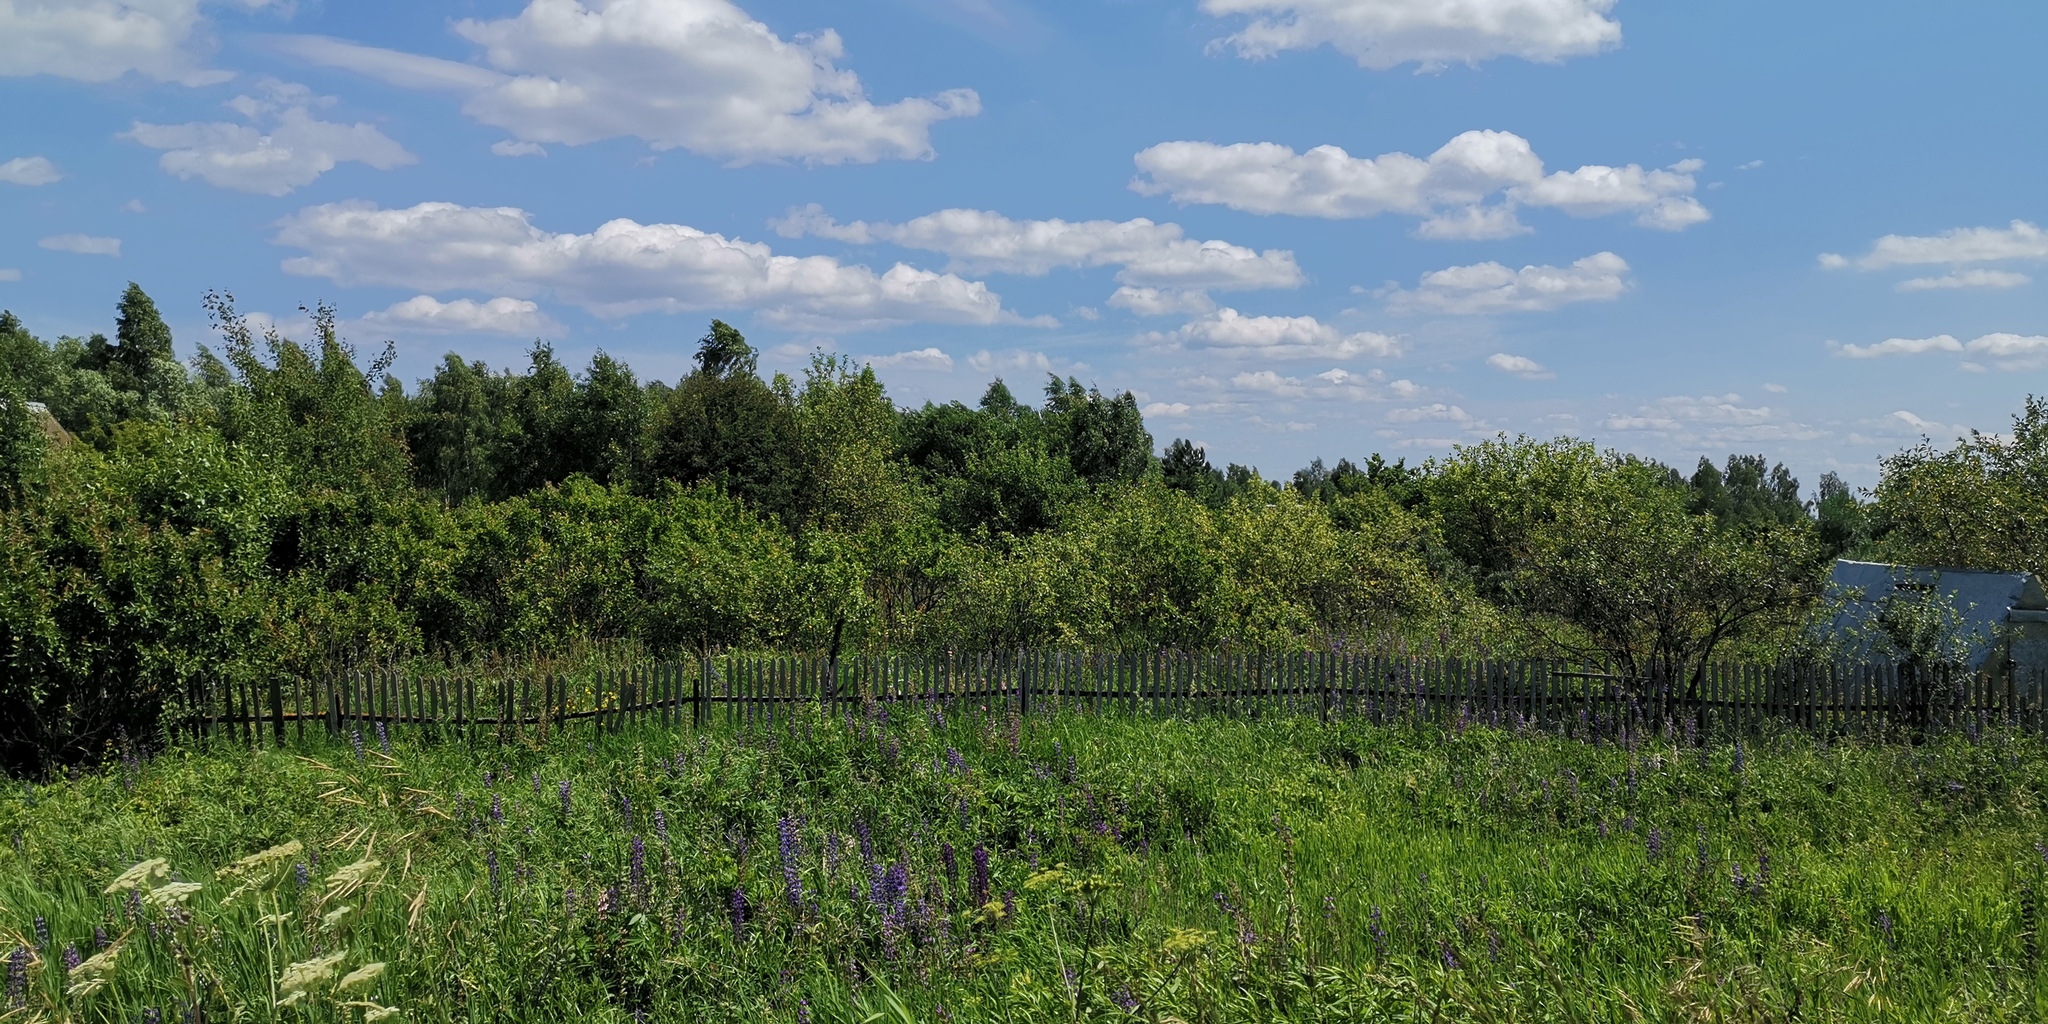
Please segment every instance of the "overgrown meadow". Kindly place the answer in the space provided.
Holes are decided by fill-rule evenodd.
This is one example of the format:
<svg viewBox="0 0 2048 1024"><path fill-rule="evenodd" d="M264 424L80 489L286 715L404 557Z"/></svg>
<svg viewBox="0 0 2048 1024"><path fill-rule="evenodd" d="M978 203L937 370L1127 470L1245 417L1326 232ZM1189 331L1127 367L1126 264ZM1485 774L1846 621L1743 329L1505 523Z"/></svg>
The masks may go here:
<svg viewBox="0 0 2048 1024"><path fill-rule="evenodd" d="M2048 1014L2048 979L2039 957L2048 753L2041 740L1995 732L1912 744L1790 735L1695 746L1678 736L1617 747L1512 730L1292 718L1035 716L873 703L855 711L815 706L749 729L587 731L524 747L372 733L299 741L284 749L182 747L47 784L8 781L0 796L0 950L7 976L0 1021L1181 1021L2037 1020Z"/></svg>

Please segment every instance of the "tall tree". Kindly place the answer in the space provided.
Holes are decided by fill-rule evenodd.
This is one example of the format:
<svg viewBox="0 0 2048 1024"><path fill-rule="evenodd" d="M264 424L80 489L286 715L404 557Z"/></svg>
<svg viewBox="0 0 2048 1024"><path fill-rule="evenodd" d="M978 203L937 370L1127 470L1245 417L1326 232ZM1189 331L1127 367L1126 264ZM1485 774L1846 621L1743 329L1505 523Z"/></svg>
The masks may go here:
<svg viewBox="0 0 2048 1024"><path fill-rule="evenodd" d="M685 484L712 482L792 526L801 520L800 499L805 490L805 466L792 395L772 389L755 375L756 355L738 331L716 319L699 343L695 369L669 394L652 422L651 474Z"/></svg>

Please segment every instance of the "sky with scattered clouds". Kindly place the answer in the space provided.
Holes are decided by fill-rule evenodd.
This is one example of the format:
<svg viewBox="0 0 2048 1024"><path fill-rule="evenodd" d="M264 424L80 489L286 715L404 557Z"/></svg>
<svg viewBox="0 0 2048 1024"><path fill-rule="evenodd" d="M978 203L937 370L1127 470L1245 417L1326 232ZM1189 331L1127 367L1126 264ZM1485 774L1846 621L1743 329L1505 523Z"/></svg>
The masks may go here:
<svg viewBox="0 0 2048 1024"><path fill-rule="evenodd" d="M995 375L1028 394L1053 373L1137 394L1159 445L1188 436L1225 461L1284 475L1314 457L1426 457L1497 433L1570 434L1689 467L1700 456L1756 451L1787 462L1810 486L1826 469L1871 484L1878 457L1925 437L2001 428L2028 392L2048 392L2048 203L2036 52L2048 14L2038 1L1653 4L1643 0L880 0L466 0L450 3L259 0L0 0L0 302L45 337L108 330L121 286L135 279L159 299L186 355L208 340L200 296L221 288L289 333L315 301L333 302L359 351L396 342L401 377L425 376L448 350L514 367L539 337L575 366L601 348L652 377L680 377L710 317L736 324L764 351L763 369L795 371L819 348L873 363L900 404L975 398Z"/></svg>

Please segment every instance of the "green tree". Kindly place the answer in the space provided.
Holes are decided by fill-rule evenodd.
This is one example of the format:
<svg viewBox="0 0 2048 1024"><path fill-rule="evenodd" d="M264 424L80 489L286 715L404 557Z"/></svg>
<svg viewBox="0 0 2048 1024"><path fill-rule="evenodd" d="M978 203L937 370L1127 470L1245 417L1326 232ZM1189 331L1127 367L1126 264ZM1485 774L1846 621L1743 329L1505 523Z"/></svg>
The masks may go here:
<svg viewBox="0 0 2048 1024"><path fill-rule="evenodd" d="M1144 428L1134 394L1128 391L1108 397L1092 386L1084 390L1072 377L1064 382L1054 375L1046 387L1047 400L1043 416L1053 452L1064 455L1076 474L1093 485L1136 481L1152 470L1155 459L1153 438Z"/></svg>
<svg viewBox="0 0 2048 1024"><path fill-rule="evenodd" d="M755 355L738 331L715 319L700 343L695 368L668 396L652 420L651 475L687 485L708 482L719 486L790 525L798 525L803 513L802 498L809 483L792 393L771 388L754 374Z"/></svg>
<svg viewBox="0 0 2048 1024"><path fill-rule="evenodd" d="M1972 433L1944 451L1926 441L1881 461L1881 476L1869 512L1875 552L1881 559L1906 564L2048 574L2048 399L2029 396L2007 435Z"/></svg>

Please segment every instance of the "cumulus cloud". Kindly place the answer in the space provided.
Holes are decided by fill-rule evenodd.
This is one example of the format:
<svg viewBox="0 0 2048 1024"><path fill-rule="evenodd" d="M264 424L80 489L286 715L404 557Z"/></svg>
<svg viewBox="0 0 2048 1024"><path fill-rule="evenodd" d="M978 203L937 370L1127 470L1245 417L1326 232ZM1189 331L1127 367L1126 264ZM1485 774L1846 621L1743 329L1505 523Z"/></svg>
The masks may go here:
<svg viewBox="0 0 2048 1024"><path fill-rule="evenodd" d="M1165 351L1203 351L1227 356L1284 359L1346 359L1364 355L1391 356L1399 353L1401 346L1398 338L1374 332L1346 333L1311 316L1245 316L1227 307L1187 323L1171 332L1147 332L1137 337L1140 346Z"/></svg>
<svg viewBox="0 0 2048 1024"><path fill-rule="evenodd" d="M1892 338L1870 345L1842 344L1835 352L1846 358L1862 359L1902 355L1912 355L1933 352L1961 352L1965 346L1952 336L1944 334L1931 337L1913 339L1905 338Z"/></svg>
<svg viewBox="0 0 2048 1024"><path fill-rule="evenodd" d="M1151 402L1141 409L1141 413L1144 417L1153 418L1181 417L1187 415L1192 407L1186 403Z"/></svg>
<svg viewBox="0 0 2048 1024"><path fill-rule="evenodd" d="M443 302L428 295L419 295L360 318L365 326L400 333L427 334L498 334L516 336L534 336L562 332L562 327L544 314L534 301L503 297L493 298L481 303L466 298Z"/></svg>
<svg viewBox="0 0 2048 1024"><path fill-rule="evenodd" d="M1304 376L1292 376L1271 369L1239 371L1223 381L1204 376L1183 383L1187 386L1215 391L1247 392L1287 399L1341 400L1346 401L1383 401L1390 397L1411 398L1420 393L1420 389L1407 379L1388 381L1384 372L1377 369L1359 372L1338 367L1320 373ZM1231 402L1197 407L1198 411L1228 408Z"/></svg>
<svg viewBox="0 0 2048 1024"><path fill-rule="evenodd" d="M917 350L904 351L885 356L867 357L864 361L878 368L901 368L932 371L950 371L955 363L952 357L939 348L928 347Z"/></svg>
<svg viewBox="0 0 2048 1024"><path fill-rule="evenodd" d="M1133 158L1140 173L1130 186L1142 194L1167 196L1177 203L1222 205L1248 212L1343 219L1371 217L1388 213L1424 218L1415 234L1432 240L1501 238L1529 232L1514 212L1522 206L1555 208L1577 218L1632 212L1641 226L1677 231L1711 217L1692 195L1700 161L1687 159L1664 169L1598 165L1548 173L1527 140L1510 132L1479 130L1461 133L1425 159L1401 152L1356 158L1337 146L1323 145L1301 153L1276 143L1165 142L1142 151Z"/></svg>
<svg viewBox="0 0 2048 1024"><path fill-rule="evenodd" d="M316 37L292 37L281 42L290 53L315 63L352 70L403 88L452 92L462 97L466 115L508 131L521 142L578 145L616 137L639 137L658 150L681 148L736 164L784 159L826 164L931 157L930 127L937 121L980 113L978 94L965 88L879 105L869 99L857 74L836 64L845 54L840 36L830 29L785 40L727 0L533 0L510 19L456 21L454 32L482 49L483 66Z"/></svg>
<svg viewBox="0 0 2048 1024"><path fill-rule="evenodd" d="M1788 418L1783 411L1764 405L1748 404L1740 394L1731 393L1715 396L1668 396L1648 402L1631 412L1610 414L1599 425L1606 430L1648 433L1691 442L1724 443L1812 440L1826 435L1823 431Z"/></svg>
<svg viewBox="0 0 2048 1024"><path fill-rule="evenodd" d="M1459 406L1442 403L1433 403L1425 406L1391 410L1386 414L1386 421L1397 423L1440 422L1468 423L1473 418Z"/></svg>
<svg viewBox="0 0 2048 1024"><path fill-rule="evenodd" d="M980 373L1055 372L1083 372L1090 369L1089 364L1053 357L1042 351L1015 349L994 352L983 348L967 359L969 367Z"/></svg>
<svg viewBox="0 0 2048 1024"><path fill-rule="evenodd" d="M1878 270L1896 266L1943 264L1955 265L2006 260L2048 260L2048 232L2029 222L2014 219L2006 228L1982 227L1952 229L1933 236L1886 235L1878 239L1867 254L1854 261L1854 265L1865 270ZM1832 268L1846 267L1852 262L1836 254L1822 254L1822 265Z"/></svg>
<svg viewBox="0 0 2048 1024"><path fill-rule="evenodd" d="M193 85L218 83L233 75L201 68L203 52L211 46L198 0L0 0L0 75L23 76L45 74L87 82L106 82L133 72L155 79ZM266 6L270 0L228 0L206 6L254 9Z"/></svg>
<svg viewBox="0 0 2048 1024"><path fill-rule="evenodd" d="M1972 269L1959 271L1937 277L1912 278L1899 282L1894 288L1905 292L1935 290L1970 289L2000 290L2023 286L2031 282L2031 278L2022 273L1983 269Z"/></svg>
<svg viewBox="0 0 2048 1024"><path fill-rule="evenodd" d="M537 143L508 140L501 140L492 144L490 151L495 155L503 157L546 156L546 148Z"/></svg>
<svg viewBox="0 0 2048 1024"><path fill-rule="evenodd" d="M1129 310L1139 316L1151 316L1175 314L1203 314L1215 310L1215 304L1205 292L1133 287L1126 285L1118 288L1107 301L1110 306Z"/></svg>
<svg viewBox="0 0 2048 1024"><path fill-rule="evenodd" d="M80 233L66 233L42 238L38 243L39 247L49 250L79 254L94 255L120 256L122 243L119 238L87 235Z"/></svg>
<svg viewBox="0 0 2048 1024"><path fill-rule="evenodd" d="M42 156L14 158L0 164L0 182L31 187L49 184L60 180L63 176L54 163Z"/></svg>
<svg viewBox="0 0 2048 1024"><path fill-rule="evenodd" d="M778 256L767 246L675 224L612 220L585 234L548 232L532 225L528 212L511 207L483 208L434 201L400 209L384 209L363 200L308 207L277 222L276 243L306 252L282 263L288 274L331 279L343 285L387 285L432 291L465 290L523 298L547 293L601 316L718 308L752 308L779 322L867 326L914 321L972 324L1020 322L983 283L897 264L883 273L829 258Z"/></svg>
<svg viewBox="0 0 2048 1024"><path fill-rule="evenodd" d="M1218 240L1200 241L1188 238L1180 225L1140 218L1126 221L1015 220L994 212L968 209L946 209L902 223L837 222L812 203L770 223L784 237L811 235L857 244L884 242L948 255L950 272L1043 275L1062 267L1118 266L1117 280L1129 286L1185 290L1208 288L1231 289L1290 288L1300 285L1304 278L1291 252L1270 249L1262 252Z"/></svg>
<svg viewBox="0 0 2048 1024"><path fill-rule="evenodd" d="M1525 380L1554 379L1555 374L1533 359L1523 356L1504 353L1495 353L1486 360L1487 365L1501 372L1507 373Z"/></svg>
<svg viewBox="0 0 2048 1024"><path fill-rule="evenodd" d="M160 168L183 179L198 178L218 187L279 197L313 181L342 162L359 162L383 171L417 162L416 157L369 123L344 124L319 120L310 112L313 107L332 103L332 98L316 97L304 85L267 81L260 97L241 95L225 104L249 123L209 122L163 125L135 122L131 130L121 136L153 149L166 150L159 159Z"/></svg>
<svg viewBox="0 0 2048 1024"><path fill-rule="evenodd" d="M1228 47L1247 58L1268 58L1286 50L1309 49L1327 44L1371 70L1385 70L1410 62L1430 71L1454 64L1474 65L1495 57L1514 57L1551 64L1619 45L1621 25L1607 16L1616 0L1203 0L1202 11L1215 16L1244 15L1251 19L1238 31L1211 46Z"/></svg>
<svg viewBox="0 0 2048 1024"><path fill-rule="evenodd" d="M1448 268L1424 274L1415 290L1398 290L1389 295L1389 308L1403 312L1436 312L1454 314L1475 314L1552 310L1571 303L1615 300L1628 288L1626 261L1611 252L1600 252L1576 261L1568 267L1526 265L1517 271L1495 262Z"/></svg>

